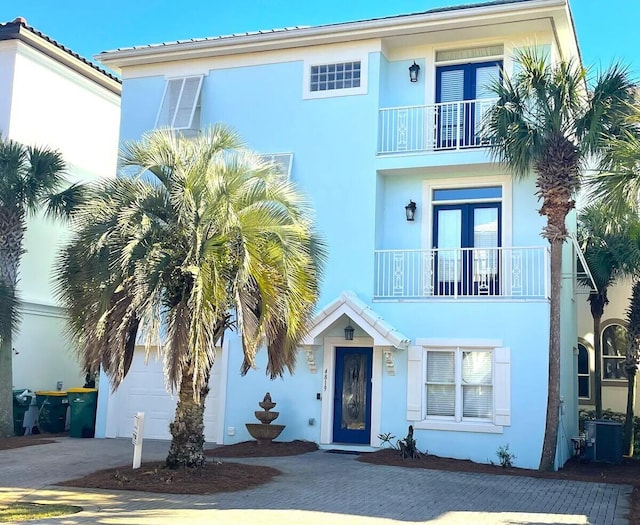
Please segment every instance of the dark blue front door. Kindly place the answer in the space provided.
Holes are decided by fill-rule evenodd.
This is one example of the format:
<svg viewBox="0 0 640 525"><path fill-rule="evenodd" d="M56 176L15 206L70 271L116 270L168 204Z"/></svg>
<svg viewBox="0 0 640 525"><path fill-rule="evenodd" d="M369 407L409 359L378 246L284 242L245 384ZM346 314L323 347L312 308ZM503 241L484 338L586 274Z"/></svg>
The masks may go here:
<svg viewBox="0 0 640 525"><path fill-rule="evenodd" d="M371 390L372 368L372 349L355 347L336 347L334 410L333 441L339 443L369 444L371 429Z"/></svg>

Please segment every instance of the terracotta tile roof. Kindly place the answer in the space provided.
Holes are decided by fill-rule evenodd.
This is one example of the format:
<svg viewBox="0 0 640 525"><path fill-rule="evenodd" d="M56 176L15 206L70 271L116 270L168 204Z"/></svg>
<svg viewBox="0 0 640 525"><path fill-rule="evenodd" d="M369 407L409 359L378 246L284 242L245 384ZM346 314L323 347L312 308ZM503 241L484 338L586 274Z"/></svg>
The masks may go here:
<svg viewBox="0 0 640 525"><path fill-rule="evenodd" d="M121 80L115 75L109 72L90 61L48 36L28 25L26 20L21 17L17 17L14 21L5 23L0 23L0 41L5 40L11 40L15 39L22 40L20 34L25 30L31 33L46 42L54 46L70 56L88 66L117 83L121 84Z"/></svg>
<svg viewBox="0 0 640 525"><path fill-rule="evenodd" d="M216 36L164 42L160 43L118 48L114 50L105 51L104 53L133 50L160 48L171 45L200 42L215 41L248 36L263 35L279 33L289 33L294 31L308 29L312 28L333 27L339 28L341 26L354 23L353 21L327 24L323 24L316 26L310 26L306 25L255 31ZM435 8L425 11L360 20L354 21L364 23L385 20L395 20L420 15L426 15L459 10L508 4L525 3L533 0L490 0L492 1L478 2L454 6Z"/></svg>

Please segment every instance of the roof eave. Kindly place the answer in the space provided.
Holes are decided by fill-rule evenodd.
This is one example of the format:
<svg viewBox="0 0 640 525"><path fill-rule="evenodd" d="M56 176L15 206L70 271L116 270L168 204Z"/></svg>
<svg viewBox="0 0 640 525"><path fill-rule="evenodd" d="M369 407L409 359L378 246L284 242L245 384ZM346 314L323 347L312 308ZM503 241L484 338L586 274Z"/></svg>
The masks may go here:
<svg viewBox="0 0 640 525"><path fill-rule="evenodd" d="M121 96L121 83L113 78L72 55L68 52L41 37L22 24L8 24L3 26L0 35L0 40L17 40L26 44L47 56L73 70L79 74L117 95Z"/></svg>
<svg viewBox="0 0 640 525"><path fill-rule="evenodd" d="M103 52L95 56L96 60L118 72L124 67L180 60L281 49L398 36L432 28L444 29L448 25L459 27L464 24L475 25L479 19L503 18L520 14L530 15L559 8L566 8L567 0L531 0L527 2L520 2L464 8L457 10L425 13L303 28L270 32L173 43Z"/></svg>

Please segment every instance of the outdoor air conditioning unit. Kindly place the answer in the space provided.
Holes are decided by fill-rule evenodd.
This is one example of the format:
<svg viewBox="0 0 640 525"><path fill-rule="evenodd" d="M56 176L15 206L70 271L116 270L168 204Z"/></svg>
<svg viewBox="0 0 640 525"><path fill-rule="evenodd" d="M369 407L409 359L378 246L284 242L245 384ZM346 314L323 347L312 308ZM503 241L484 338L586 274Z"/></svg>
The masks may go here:
<svg viewBox="0 0 640 525"><path fill-rule="evenodd" d="M582 458L596 462L622 463L622 423L608 420L593 420L585 422L585 448Z"/></svg>

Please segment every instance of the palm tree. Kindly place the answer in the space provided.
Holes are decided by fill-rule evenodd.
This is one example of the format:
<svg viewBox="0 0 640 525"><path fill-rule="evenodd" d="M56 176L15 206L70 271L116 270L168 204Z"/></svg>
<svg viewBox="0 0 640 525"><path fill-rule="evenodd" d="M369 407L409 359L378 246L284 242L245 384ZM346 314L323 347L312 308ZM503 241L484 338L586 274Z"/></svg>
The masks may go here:
<svg viewBox="0 0 640 525"><path fill-rule="evenodd" d="M12 406L12 339L20 325L20 303L17 290L20 261L24 252L23 241L27 226L26 221L28 216L44 208L47 215L54 217L68 216L81 195L81 187L73 185L59 192L66 184L64 162L60 153L52 149L27 146L0 136L0 437L13 435Z"/></svg>
<svg viewBox="0 0 640 525"><path fill-rule="evenodd" d="M640 187L640 106L636 103L628 119L629 126L618 136L612 138L600 159L599 170L588 181L592 195L615 212L630 207L636 220L640 211L639 193ZM629 455L633 455L634 447L633 425L638 365L640 358L640 277L639 272L635 276L629 307L627 311L628 331L628 339L625 363L628 385L623 451ZM640 245L637 236L635 246Z"/></svg>
<svg viewBox="0 0 640 525"><path fill-rule="evenodd" d="M624 431L623 453L631 457L634 455L634 409L636 396L637 371L640 360L640 280L636 278L632 288L632 294L626 314L628 326L628 337L625 361L625 371L627 375L627 402Z"/></svg>
<svg viewBox="0 0 640 525"><path fill-rule="evenodd" d="M486 136L494 146L491 153L518 178L526 178L533 172L536 177L537 197L543 201L539 213L548 219L541 235L550 243L550 312L548 398L544 438L540 466L540 470L553 470L555 466L560 402L560 305L562 246L567 237L566 216L576 206L573 198L580 184L582 170L589 156L598 153L605 138L619 131L622 118L627 113L634 86L623 68L615 66L599 75L592 90L586 89L586 72L578 63L563 60L551 65L547 56L536 48L521 51L515 55L516 71L511 79L506 75L492 87L498 100L486 117Z"/></svg>
<svg viewBox="0 0 640 525"><path fill-rule="evenodd" d="M635 104L628 119L629 126L620 135L610 139L600 158L599 169L587 179L588 186L593 198L598 200L615 212L629 208L640 212L640 104Z"/></svg>
<svg viewBox="0 0 640 525"><path fill-rule="evenodd" d="M74 237L57 262L57 281L59 293L68 310L71 331L79 342L79 352L87 372L102 367L115 390L127 374L137 341L144 341L147 349L157 345L164 359L166 382L179 393L174 422L170 426L172 441L166 462L170 468L204 466L203 412L216 345L228 329L235 328L241 336L244 354L243 374L252 367L258 347L265 343L268 356L267 372L272 379L294 369L297 342L304 334L317 299L324 248L311 227L309 205L275 169L242 148L238 136L223 126L214 126L190 141L167 130L157 130L123 146L119 157L126 176L95 187L78 213Z"/></svg>
<svg viewBox="0 0 640 525"><path fill-rule="evenodd" d="M608 289L620 278L635 275L640 268L640 252L636 243L637 235L640 228L640 223L634 211L626 208L619 213L597 201L578 212L578 241L590 271L590 277L581 273L578 278L581 284L588 286L595 284L595 289L591 289L588 299L593 320L595 367L594 403L597 420L602 417L602 372L601 319L608 301L607 295Z"/></svg>

